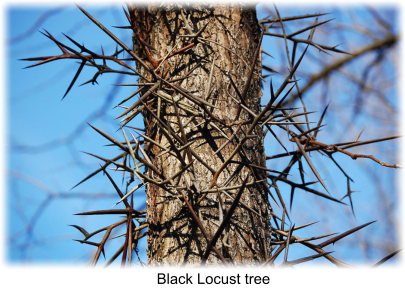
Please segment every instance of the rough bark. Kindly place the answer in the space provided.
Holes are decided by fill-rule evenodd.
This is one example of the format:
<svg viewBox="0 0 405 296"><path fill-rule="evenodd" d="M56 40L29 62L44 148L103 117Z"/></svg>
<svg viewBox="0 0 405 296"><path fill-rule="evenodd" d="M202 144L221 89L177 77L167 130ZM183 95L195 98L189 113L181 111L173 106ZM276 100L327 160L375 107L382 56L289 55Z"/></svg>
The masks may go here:
<svg viewBox="0 0 405 296"><path fill-rule="evenodd" d="M193 111L195 115L182 109L178 109L188 142L192 141L191 148L213 170L209 169L186 150L180 152L187 164L194 160L191 170L174 179L174 183L185 188L182 192L186 195L211 239L214 235L223 217L219 200L220 197L228 209L233 199L221 192L208 194L198 205L199 192L207 189L213 179L213 173L226 161L249 127L249 123L242 126L237 133L237 137L218 153L213 155L227 140L238 128L238 123L249 122L250 115L242 110L238 117L238 106L231 97L239 99L230 81L229 74L242 94L261 37L254 7L241 4L199 5L164 4L164 6L152 5L141 7L129 6L131 20L143 40L156 50L149 49L134 36L134 50L150 66L156 68L156 60L191 43L189 38L179 36L195 34L208 23L200 37L207 39L206 44L200 43L183 52L165 60L156 72L167 80L182 77L201 62L188 78L177 84L193 95L206 100L216 108L208 107L212 114L226 125L218 123L204 112L199 113L194 103L177 92L162 87L162 91L187 104L186 109ZM243 147L232 159L235 163L230 163L219 175L216 188L240 185L248 175L249 182L265 180L246 187L228 228L217 242L216 247L224 256L237 264L255 265L270 257L270 207L267 196L265 172L247 164L265 167L265 159L262 130L258 125L254 133L258 137L247 140ZM207 242L181 198L175 196L153 184L147 184L148 253L149 265L157 266L199 265L207 245ZM181 171L182 165L178 158L170 154L160 155L163 150L151 142L145 141L145 150L154 165L166 179ZM174 106L162 98L158 98L149 105L158 117L183 139ZM259 59L245 100L249 108L257 114L260 112L261 84L259 76L261 72ZM169 147L168 139L149 112L144 112L146 134L165 147ZM220 264L219 258L212 251L207 264ZM160 179L153 171L147 169L147 176ZM138 64L141 73L147 77L152 76ZM214 60L212 82L209 86L211 68ZM227 192L234 198L238 189ZM146 82L141 77L138 82ZM229 246L224 245L225 240Z"/></svg>

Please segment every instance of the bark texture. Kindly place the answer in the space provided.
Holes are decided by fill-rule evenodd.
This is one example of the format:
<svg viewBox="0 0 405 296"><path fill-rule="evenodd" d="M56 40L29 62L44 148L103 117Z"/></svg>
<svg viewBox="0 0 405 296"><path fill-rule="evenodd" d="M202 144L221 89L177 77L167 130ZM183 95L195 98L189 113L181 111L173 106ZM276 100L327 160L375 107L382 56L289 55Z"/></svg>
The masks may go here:
<svg viewBox="0 0 405 296"><path fill-rule="evenodd" d="M161 120L186 142L205 164L191 155L190 150L184 149L180 153L187 165L194 159L190 169L171 181L177 188L178 197L153 184L147 184L148 255L150 266L160 266L199 265L208 243L191 216L179 193L180 188L192 205L208 234L212 239L239 189L209 193L199 204L197 202L211 183L214 173L226 161L242 138L249 125L250 115L243 110L238 114L238 106L230 96L240 100L228 76L233 79L239 91L243 92L251 67L256 68L245 100L249 108L257 114L260 112L261 85L260 78L260 59L253 65L254 56L259 44L260 34L255 8L244 4L193 5L170 4L145 6L141 7L129 6L132 25L137 27L138 36L134 36L134 52L152 67L160 66L155 71L164 78L171 80L182 77L199 64L188 78L174 83L192 95L207 101L216 108L207 106L209 111L221 121L216 121L194 103L179 93L162 85L160 91L161 97L156 97L156 92L148 98L149 106ZM257 137L248 140L218 177L216 188L239 186L248 175L248 182L263 181L246 187L230 224L216 243L216 247L226 258L242 265L256 265L270 256L270 207L267 196L265 172L250 165L265 167L265 159L262 130L258 125L254 133ZM182 164L176 155L167 153L162 155L163 149L149 141L145 141L145 150L154 166L162 173L163 177L148 169L146 175L157 180L169 179L182 170ZM149 112L144 112L144 119L147 135L163 147L170 147L167 132L161 129ZM161 63L156 61L181 48L193 43L193 38L180 36L196 34L201 28L205 28L200 36L205 42L198 38L190 48L165 60ZM215 253L211 252L207 262L210 266L221 262ZM170 96L176 100L180 119L184 128L183 134ZM236 130L237 136L218 153L214 154ZM145 77L152 78L148 71L137 67ZM224 203L224 209L220 206L219 198ZM148 48L145 43L150 44L154 49ZM141 77L138 82L146 82ZM182 146L174 140L177 147Z"/></svg>

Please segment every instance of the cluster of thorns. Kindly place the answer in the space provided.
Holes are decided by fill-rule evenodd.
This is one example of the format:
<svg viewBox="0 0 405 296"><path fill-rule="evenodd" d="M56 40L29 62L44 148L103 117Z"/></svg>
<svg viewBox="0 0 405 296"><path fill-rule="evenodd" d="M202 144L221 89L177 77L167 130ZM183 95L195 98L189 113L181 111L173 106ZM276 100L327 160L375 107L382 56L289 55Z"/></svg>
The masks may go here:
<svg viewBox="0 0 405 296"><path fill-rule="evenodd" d="M65 35L79 50L71 48L57 40L47 31L41 33L53 41L62 51L62 55L23 59L39 62L27 68L62 59L72 59L80 61L80 66L63 97L67 95L85 66L95 67L97 71L93 78L82 84L97 83L98 76L107 73L114 73L140 76L144 82L133 85L140 88L117 105L125 110L116 118L123 118L119 124L126 142L120 142L94 126L90 126L114 145L120 148L123 152L110 160L93 154L89 154L103 161L104 165L79 182L75 187L102 171L111 182L120 197L116 205L122 202L126 209L114 209L86 212L76 215L103 215L107 214L126 215L125 219L91 233L73 224L86 237L78 242L96 246L97 250L92 265L95 266L113 229L126 223L126 232L113 238L125 236L125 242L105 265L108 266L122 254L122 266L128 261L131 266L133 251L138 255L139 262L144 265L139 256L137 246L139 240L147 235L146 211L135 210L133 206L133 193L149 183L159 187L184 202L193 220L197 225L207 241L207 246L202 259L203 265L212 251L228 266L233 260L225 259L215 246L228 225L237 206L242 206L256 215L261 215L242 202L240 198L246 186L251 186L266 180L256 180L250 183L246 177L242 185L227 187L219 187L217 181L220 174L232 162L235 155L243 152L243 145L249 139L256 136L252 134L257 126L263 127L265 136L269 131L286 152L282 154L269 156L265 159L271 159L292 156L288 166L281 172L251 164L246 164L250 170L258 170L266 172L270 188L274 188L283 209L282 218L271 212L276 227L272 227L272 237L270 255L262 265L272 265L281 252L285 249L285 256L281 267L291 266L320 257L324 257L336 265L350 267L332 256L322 249L374 222L367 223L336 236L320 244L313 244L308 242L334 234L302 239L292 233L314 223L284 229L286 215L289 219L286 207L277 184L280 181L291 186L290 206L292 205L295 188L303 190L339 203L343 201L331 197L325 184L308 156L308 152L316 151L330 158L347 178L348 193L341 199L348 197L354 215L350 185L351 179L332 156L336 153L346 154L353 159L368 158L384 166L397 168L401 166L387 164L369 155L355 154L347 151L348 148L393 139L399 136L395 136L359 142L360 133L354 141L330 145L320 142L317 138L328 105L323 112L315 128L310 128L305 107L303 113L295 113L297 108L285 108L282 104L293 88L297 87L298 93L302 101L295 73L310 45L324 52L329 51L343 53L334 46L326 46L315 43L312 39L316 27L327 22L318 23L317 18L313 25L288 35L285 32L283 22L324 15L318 14L281 18L276 8L278 17L273 19L265 18L259 22L262 32L244 89L241 93L231 78L230 79L238 98L231 97L238 105L238 115L234 122L225 122L214 115L208 107L216 107L207 101L210 91L205 98L201 98L180 87L180 83L201 65L201 61L183 77L170 80L165 73L161 73L160 65L164 61L189 50L201 43L206 44L217 43L210 39L211 34L202 38L206 24L196 34L188 24L186 19L181 11L188 35L182 35L190 42L181 49L174 50L164 57L156 60L152 56L150 51L155 49L143 39L133 19L124 9L130 25L122 28L132 29L135 37L144 50L148 64L86 11L78 6L84 14L116 42L117 46L115 53L111 55L99 54L92 51ZM262 52L268 54L260 47L264 35L282 38L286 41L286 47L288 52L287 40L293 41L294 46L290 62L290 72L275 94L270 83L271 99L258 115L246 105L246 97L253 75L259 75L253 72L259 56ZM214 153L216 154L231 142L235 145L233 151L217 170L209 166L192 148L193 141L186 137L185 128L193 118L202 118L222 134L228 140ZM225 214L220 220L218 231L210 238L183 189L198 197L193 204L197 205L211 192L222 192L233 199L232 205L228 208L221 204ZM129 139L123 128L139 114L149 114L167 139L170 145L166 147L144 134L138 133L144 129L126 126L145 139L137 139L130 130L132 140ZM170 177L166 177L158 170L142 147L146 141L159 147L162 152L159 156L169 154L177 158L181 165L181 169ZM176 131L161 119L158 108L156 113L150 106L155 100L163 101L173 106L178 120L179 129ZM213 176L208 188L200 190L194 185L193 168L194 162L199 162L210 170ZM114 165L116 170L130 173L131 179L127 186L127 193L123 194L106 170L109 165ZM314 250L318 254L296 260L287 261L289 245L299 243ZM304 157L314 175L329 194L322 193L307 186L318 182L305 182L301 158ZM286 130L290 140L296 144L299 149L289 152L273 131L272 126ZM287 178L292 166L298 162L302 183L295 183ZM138 70L131 67L124 60L134 60L151 75L152 79L148 79ZM308 45L295 64L296 47L300 43ZM188 104L169 95L167 90L180 94L194 104ZM269 29L276 23L280 23L284 34L268 33ZM105 235L99 243L88 241L92 236L105 231ZM115 70L107 66L107 60L124 67L127 71ZM192 182L185 182L185 186L179 186L178 181L183 175L188 173ZM183 124L179 116L179 108L192 118ZM129 107L121 105L135 96L142 93L138 100ZM310 30L309 39L298 39L293 36ZM242 111L248 113L250 119L246 121L237 120ZM288 84L294 84L279 101L275 104ZM128 186L137 178L141 183L128 191ZM129 53L130 59L118 59L119 54L124 52ZM380 265L398 252L394 252L374 265ZM306 122L297 122L294 118L300 116L306 116ZM236 127L229 137L222 131ZM268 187L264 186L274 202L278 204ZM242 126L247 126L241 138L239 132ZM214 60L212 62L209 86L211 82ZM289 127L296 127L298 133L292 131ZM238 192L234 198L228 192ZM129 159L133 162L134 166L130 168ZM145 167L145 171L141 172L141 167ZM153 171L153 177L147 171Z"/></svg>

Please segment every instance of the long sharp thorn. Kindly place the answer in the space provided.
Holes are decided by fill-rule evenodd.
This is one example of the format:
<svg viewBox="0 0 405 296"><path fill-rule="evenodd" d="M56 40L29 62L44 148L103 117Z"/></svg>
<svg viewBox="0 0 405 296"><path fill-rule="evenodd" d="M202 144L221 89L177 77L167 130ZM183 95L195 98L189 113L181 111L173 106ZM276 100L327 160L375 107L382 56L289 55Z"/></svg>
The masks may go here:
<svg viewBox="0 0 405 296"><path fill-rule="evenodd" d="M302 137L303 136L304 136L313 131L316 131L320 129L320 128L325 126L326 124L325 125L317 126L306 131L296 136L298 139ZM309 113L311 112L306 112Z"/></svg>
<svg viewBox="0 0 405 296"><path fill-rule="evenodd" d="M70 190L74 189L76 187L89 179L95 175L102 171L102 169L99 169L90 174L81 181L71 188ZM107 167L109 163L107 163L102 167ZM116 160L118 159L114 159L112 160Z"/></svg>
<svg viewBox="0 0 405 296"><path fill-rule="evenodd" d="M371 268L375 268L379 267L379 266L387 261L394 256L399 253L402 249L401 249L399 250L398 250L385 257L381 260L372 266Z"/></svg>
<svg viewBox="0 0 405 296"><path fill-rule="evenodd" d="M309 47L309 45L307 45L307 46L303 52L301 56L297 62L294 66L286 80L287 81L289 81L291 79L298 68ZM280 90L282 91L281 88Z"/></svg>
<svg viewBox="0 0 405 296"><path fill-rule="evenodd" d="M268 127L267 127L270 132L272 135L282 147L286 152L287 153L289 154L288 150L286 148L283 144L278 138L275 133L274 133L270 127L269 125Z"/></svg>
<svg viewBox="0 0 405 296"><path fill-rule="evenodd" d="M100 245L99 243L89 242L91 241L79 240L73 240L81 243L82 243L91 245L99 247ZM105 260L105 256L104 247L101 251L104 257Z"/></svg>
<svg viewBox="0 0 405 296"><path fill-rule="evenodd" d="M106 66L106 60L107 59L103 58L103 65ZM101 44L102 55L104 56L104 52L103 47Z"/></svg>
<svg viewBox="0 0 405 296"><path fill-rule="evenodd" d="M294 227L294 230L296 230L304 228L310 226L319 222L320 221L315 221L317 222L313 222L306 224L305 224L298 226ZM291 229L288 229L284 230L284 232L289 232L290 230Z"/></svg>
<svg viewBox="0 0 405 296"><path fill-rule="evenodd" d="M208 257L212 248L213 247L225 228L228 224L235 210L238 205L240 199L246 186L247 182L249 176L247 176L241 186L235 198L224 219L216 232L214 236L209 242L206 250L202 260L205 261Z"/></svg>
<svg viewBox="0 0 405 296"><path fill-rule="evenodd" d="M281 226L281 231L284 231L284 227L285 217L286 210L284 207L283 212Z"/></svg>
<svg viewBox="0 0 405 296"><path fill-rule="evenodd" d="M63 100L70 90L74 84L81 72L86 62L86 60L83 60L79 68L74 77L67 90L62 99Z"/></svg>
<svg viewBox="0 0 405 296"><path fill-rule="evenodd" d="M81 45L74 40L65 34L63 32L62 34L78 47L80 48L81 52L86 52L93 56L97 55L93 52L87 49L82 45Z"/></svg>
<svg viewBox="0 0 405 296"><path fill-rule="evenodd" d="M279 72L263 64L262 63L262 68L270 72L273 72L279 74Z"/></svg>
<svg viewBox="0 0 405 296"><path fill-rule="evenodd" d="M132 29L132 27L130 26L112 26L112 27L120 29Z"/></svg>
<svg viewBox="0 0 405 296"><path fill-rule="evenodd" d="M354 142L357 142L359 139L361 135L365 129L364 127L362 130L356 138Z"/></svg>
<svg viewBox="0 0 405 296"><path fill-rule="evenodd" d="M245 99L249 88L250 86L251 79L252 79L255 68L255 65L259 55L261 49L261 45L263 37L264 31L262 31L260 39L258 45L253 62L252 67L251 65L251 70L249 74L248 78L246 82L244 90L242 94L243 99Z"/></svg>
<svg viewBox="0 0 405 296"><path fill-rule="evenodd" d="M298 161L299 169L300 176L303 184L305 183L304 172L304 171L302 163L302 158L300 157L298 157Z"/></svg>
<svg viewBox="0 0 405 296"><path fill-rule="evenodd" d="M299 259L288 262L283 263L280 267L284 267L296 265L302 263L313 260L314 259L321 257L323 257L332 253L334 252L332 250L331 252L327 252L310 256L309 256Z"/></svg>
<svg viewBox="0 0 405 296"><path fill-rule="evenodd" d="M290 241L291 237L292 234L294 230L295 224L294 224L288 234L286 245L286 247L284 261L283 263L286 263L287 261L288 254Z"/></svg>
<svg viewBox="0 0 405 296"><path fill-rule="evenodd" d="M272 105L276 99L276 96L275 98L272 82L272 78L270 81L270 88L271 94L270 105Z"/></svg>
<svg viewBox="0 0 405 296"><path fill-rule="evenodd" d="M262 53L263 53L273 58L274 60L274 57L272 56L267 52L262 49Z"/></svg>
<svg viewBox="0 0 405 296"><path fill-rule="evenodd" d="M153 86L140 97L141 98L122 113L118 116L115 119L119 118L125 115L134 109L138 106L140 105L140 101L147 98L149 95L153 93L153 91L159 87L159 83L155 83L155 85Z"/></svg>
<svg viewBox="0 0 405 296"><path fill-rule="evenodd" d="M131 24L131 20L129 15L123 6L122 7L124 12L126 16L129 23Z"/></svg>
<svg viewBox="0 0 405 296"><path fill-rule="evenodd" d="M329 106L330 102L330 100L323 112L320 118L317 126L318 128L320 127L323 120L325 114ZM319 130L316 130L314 133L314 134L315 139Z"/></svg>
<svg viewBox="0 0 405 296"><path fill-rule="evenodd" d="M351 181L354 182L352 178L349 177L346 173L337 162L333 157L332 154L327 154L332 160L341 171L345 176L347 178Z"/></svg>
<svg viewBox="0 0 405 296"><path fill-rule="evenodd" d="M87 122L88 126L89 125L100 134L107 139L117 146L119 147L126 152L129 152L129 149L122 144L118 141L113 138L104 132Z"/></svg>
<svg viewBox="0 0 405 296"><path fill-rule="evenodd" d="M333 244L337 242L339 240L361 229L375 222L377 220L370 222L359 226L354 228L339 235L324 242L319 244L318 245L319 248L323 248L331 244Z"/></svg>
<svg viewBox="0 0 405 296"><path fill-rule="evenodd" d="M294 136L294 141L295 141L297 145L300 150L300 151L305 158L307 162L314 174L325 189L329 194L330 195L331 195L327 188L322 179L313 165L311 161L303 148L298 140Z"/></svg>
<svg viewBox="0 0 405 296"><path fill-rule="evenodd" d="M114 214L118 214L122 215L122 214L126 215L130 213L133 214L140 215L144 213L142 212L140 212L133 209L111 209L107 210L103 210L86 212L79 213L73 215L105 215Z"/></svg>
<svg viewBox="0 0 405 296"><path fill-rule="evenodd" d="M86 237L90 234L83 228L79 226L75 225L68 225L71 226L77 229Z"/></svg>
<svg viewBox="0 0 405 296"><path fill-rule="evenodd" d="M283 177L278 177L277 176L278 180L306 191L320 196L333 201L339 203L346 205L346 204L337 199L334 198L328 195L310 188L305 186L313 184L319 182L317 181L304 184L300 184L294 183L287 179ZM270 178L274 178L274 176L269 175L267 175L272 177Z"/></svg>
<svg viewBox="0 0 405 296"><path fill-rule="evenodd" d="M119 39L106 28L92 16L80 6L76 3L75 4L87 17L110 37L126 51L135 59L149 72L150 72L155 78L156 74L149 66L147 66L145 62L141 59L127 46Z"/></svg>
<svg viewBox="0 0 405 296"><path fill-rule="evenodd" d="M290 38L294 36L304 32L310 29L314 29L319 26L329 22L335 19L331 19L320 23L317 23L317 21L312 25L296 32L291 34L286 37L289 38Z"/></svg>
<svg viewBox="0 0 405 296"><path fill-rule="evenodd" d="M294 42L293 45L292 59L292 63L293 65L295 61L296 51L298 43L296 42Z"/></svg>
<svg viewBox="0 0 405 296"><path fill-rule="evenodd" d="M295 188L295 186L292 186L291 188L290 203L290 213L292 210L293 199Z"/></svg>
<svg viewBox="0 0 405 296"><path fill-rule="evenodd" d="M114 181L108 173L104 168L102 168L104 172L107 176L110 181L114 187L121 199L122 201L122 199L124 196L124 195L118 187ZM125 200L124 199L124 203L127 208L129 208L129 205L127 201Z"/></svg>
<svg viewBox="0 0 405 296"><path fill-rule="evenodd" d="M233 87L234 88L236 93L243 104L247 106L245 101L238 89L236 85L231 76L230 74L229 77L229 78Z"/></svg>

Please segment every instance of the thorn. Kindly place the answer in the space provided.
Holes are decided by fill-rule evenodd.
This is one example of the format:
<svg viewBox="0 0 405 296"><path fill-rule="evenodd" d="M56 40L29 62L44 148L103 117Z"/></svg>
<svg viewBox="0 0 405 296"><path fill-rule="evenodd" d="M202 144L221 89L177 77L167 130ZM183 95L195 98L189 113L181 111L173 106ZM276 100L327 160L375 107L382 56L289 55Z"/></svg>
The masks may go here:
<svg viewBox="0 0 405 296"><path fill-rule="evenodd" d="M357 142L359 139L361 135L365 129L365 127L364 127L356 138L354 142Z"/></svg>
<svg viewBox="0 0 405 296"><path fill-rule="evenodd" d="M319 248L323 248L331 244L333 244L340 240L341 239L363 228L377 221L377 220L370 222L359 226L354 228L339 235L324 242L318 245Z"/></svg>
<svg viewBox="0 0 405 296"><path fill-rule="evenodd" d="M86 60L83 60L71 83L70 84L62 99L63 100L69 92L77 79L81 72L86 62Z"/></svg>
<svg viewBox="0 0 405 296"><path fill-rule="evenodd" d="M79 226L75 225L68 225L71 226L77 229L86 237L90 234L83 228Z"/></svg>
<svg viewBox="0 0 405 296"><path fill-rule="evenodd" d="M385 257L381 260L372 266L371 268L375 268L379 267L379 266L387 261L394 256L399 253L402 249L400 249L396 251Z"/></svg>

